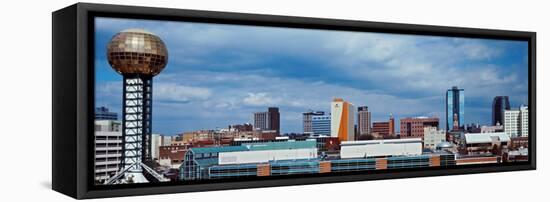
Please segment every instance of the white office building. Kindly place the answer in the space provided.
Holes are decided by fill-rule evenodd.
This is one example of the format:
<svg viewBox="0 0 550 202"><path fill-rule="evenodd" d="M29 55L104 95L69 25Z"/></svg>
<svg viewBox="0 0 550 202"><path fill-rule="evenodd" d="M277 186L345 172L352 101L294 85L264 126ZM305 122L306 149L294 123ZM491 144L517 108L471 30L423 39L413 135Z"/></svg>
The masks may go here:
<svg viewBox="0 0 550 202"><path fill-rule="evenodd" d="M528 121L528 107L526 106L522 106L518 109L510 110L505 110L504 115L504 132L510 137L528 137L528 132L529 128Z"/></svg>
<svg viewBox="0 0 550 202"><path fill-rule="evenodd" d="M255 112L253 116L254 124L254 129L261 130L267 130L271 127L269 125L270 121L270 117L268 112Z"/></svg>
<svg viewBox="0 0 550 202"><path fill-rule="evenodd" d="M446 132L443 130L438 130L437 127L425 127L424 130L424 138L423 142L425 150L426 149L430 149L435 150L438 144L446 141Z"/></svg>
<svg viewBox="0 0 550 202"><path fill-rule="evenodd" d="M159 147L162 146L163 146L163 136L159 134L152 134L151 143L151 153L153 160L158 160L159 158Z"/></svg>
<svg viewBox="0 0 550 202"><path fill-rule="evenodd" d="M102 182L108 179L117 172L120 168L121 161L122 155L122 130L120 121L112 120L95 120L95 156L94 160L95 172L95 181Z"/></svg>

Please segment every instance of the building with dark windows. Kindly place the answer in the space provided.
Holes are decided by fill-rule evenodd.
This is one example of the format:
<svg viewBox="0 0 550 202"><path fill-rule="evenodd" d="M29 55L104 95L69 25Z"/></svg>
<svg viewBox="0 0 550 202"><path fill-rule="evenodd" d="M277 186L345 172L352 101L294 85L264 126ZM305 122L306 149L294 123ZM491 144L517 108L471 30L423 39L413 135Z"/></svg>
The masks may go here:
<svg viewBox="0 0 550 202"><path fill-rule="evenodd" d="M270 107L268 108L269 124L269 130L275 130L277 135L281 134L280 133L280 117L279 108L277 107Z"/></svg>
<svg viewBox="0 0 550 202"><path fill-rule="evenodd" d="M423 138L424 136L424 128L427 127L435 127L437 130L439 127L439 118L435 117L415 117L413 118L406 118L400 119L400 138Z"/></svg>
<svg viewBox="0 0 550 202"><path fill-rule="evenodd" d="M508 96L497 96L493 98L492 111L492 125L494 126L499 125L503 125L504 123L504 114L505 110L511 110Z"/></svg>
<svg viewBox="0 0 550 202"><path fill-rule="evenodd" d="M464 89L459 89L458 87L454 86L453 85L452 89L447 90L446 97L446 130L449 131L453 129L454 119L455 113L456 115L458 127L462 128L464 124L464 110L465 106L464 93Z"/></svg>
<svg viewBox="0 0 550 202"><path fill-rule="evenodd" d="M366 135L371 133L371 112L369 111L367 106L360 106L359 108L358 106L358 110L357 121L358 119L357 125L358 131L358 135Z"/></svg>
<svg viewBox="0 0 550 202"><path fill-rule="evenodd" d="M315 111L309 110L311 111L305 112L303 114L303 133L308 134L309 134L313 133L312 124L312 117L315 116L321 116L326 114L322 111Z"/></svg>
<svg viewBox="0 0 550 202"><path fill-rule="evenodd" d="M115 112L113 112L109 111L109 109L105 107L98 107L96 108L95 109L95 120L117 120L118 118L118 114Z"/></svg>

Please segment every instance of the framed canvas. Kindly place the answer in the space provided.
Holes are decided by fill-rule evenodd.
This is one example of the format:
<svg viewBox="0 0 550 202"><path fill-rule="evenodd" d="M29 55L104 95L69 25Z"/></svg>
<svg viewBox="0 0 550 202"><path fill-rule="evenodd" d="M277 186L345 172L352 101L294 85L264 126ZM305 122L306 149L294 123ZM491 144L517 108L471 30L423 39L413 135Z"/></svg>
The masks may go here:
<svg viewBox="0 0 550 202"><path fill-rule="evenodd" d="M536 32L495 30L252 14L80 3L53 12L53 107L53 151L52 188L75 199L263 187L495 172L529 170L536 169L536 36Z"/></svg>

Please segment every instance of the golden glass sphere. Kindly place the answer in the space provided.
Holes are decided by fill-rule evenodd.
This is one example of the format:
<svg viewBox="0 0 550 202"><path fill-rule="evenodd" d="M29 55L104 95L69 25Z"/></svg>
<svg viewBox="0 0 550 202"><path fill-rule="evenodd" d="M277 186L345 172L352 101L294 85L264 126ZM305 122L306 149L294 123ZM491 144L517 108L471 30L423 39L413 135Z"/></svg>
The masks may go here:
<svg viewBox="0 0 550 202"><path fill-rule="evenodd" d="M166 65L168 60L168 53L164 42L157 36L150 32L139 29L129 29L117 33L111 40L107 48L107 56L109 63L114 70L121 74L134 74L154 76L160 73Z"/></svg>

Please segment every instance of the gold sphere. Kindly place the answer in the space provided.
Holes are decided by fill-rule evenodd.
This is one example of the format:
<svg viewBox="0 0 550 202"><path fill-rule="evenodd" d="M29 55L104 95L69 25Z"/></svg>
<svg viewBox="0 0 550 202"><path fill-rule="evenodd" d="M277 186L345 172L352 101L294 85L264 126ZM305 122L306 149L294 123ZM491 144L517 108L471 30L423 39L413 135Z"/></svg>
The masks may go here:
<svg viewBox="0 0 550 202"><path fill-rule="evenodd" d="M117 33L111 40L107 48L107 56L109 63L114 70L121 74L133 74L154 76L160 73L166 65L168 60L168 52L164 43L159 37L152 33L141 29L129 29Z"/></svg>

